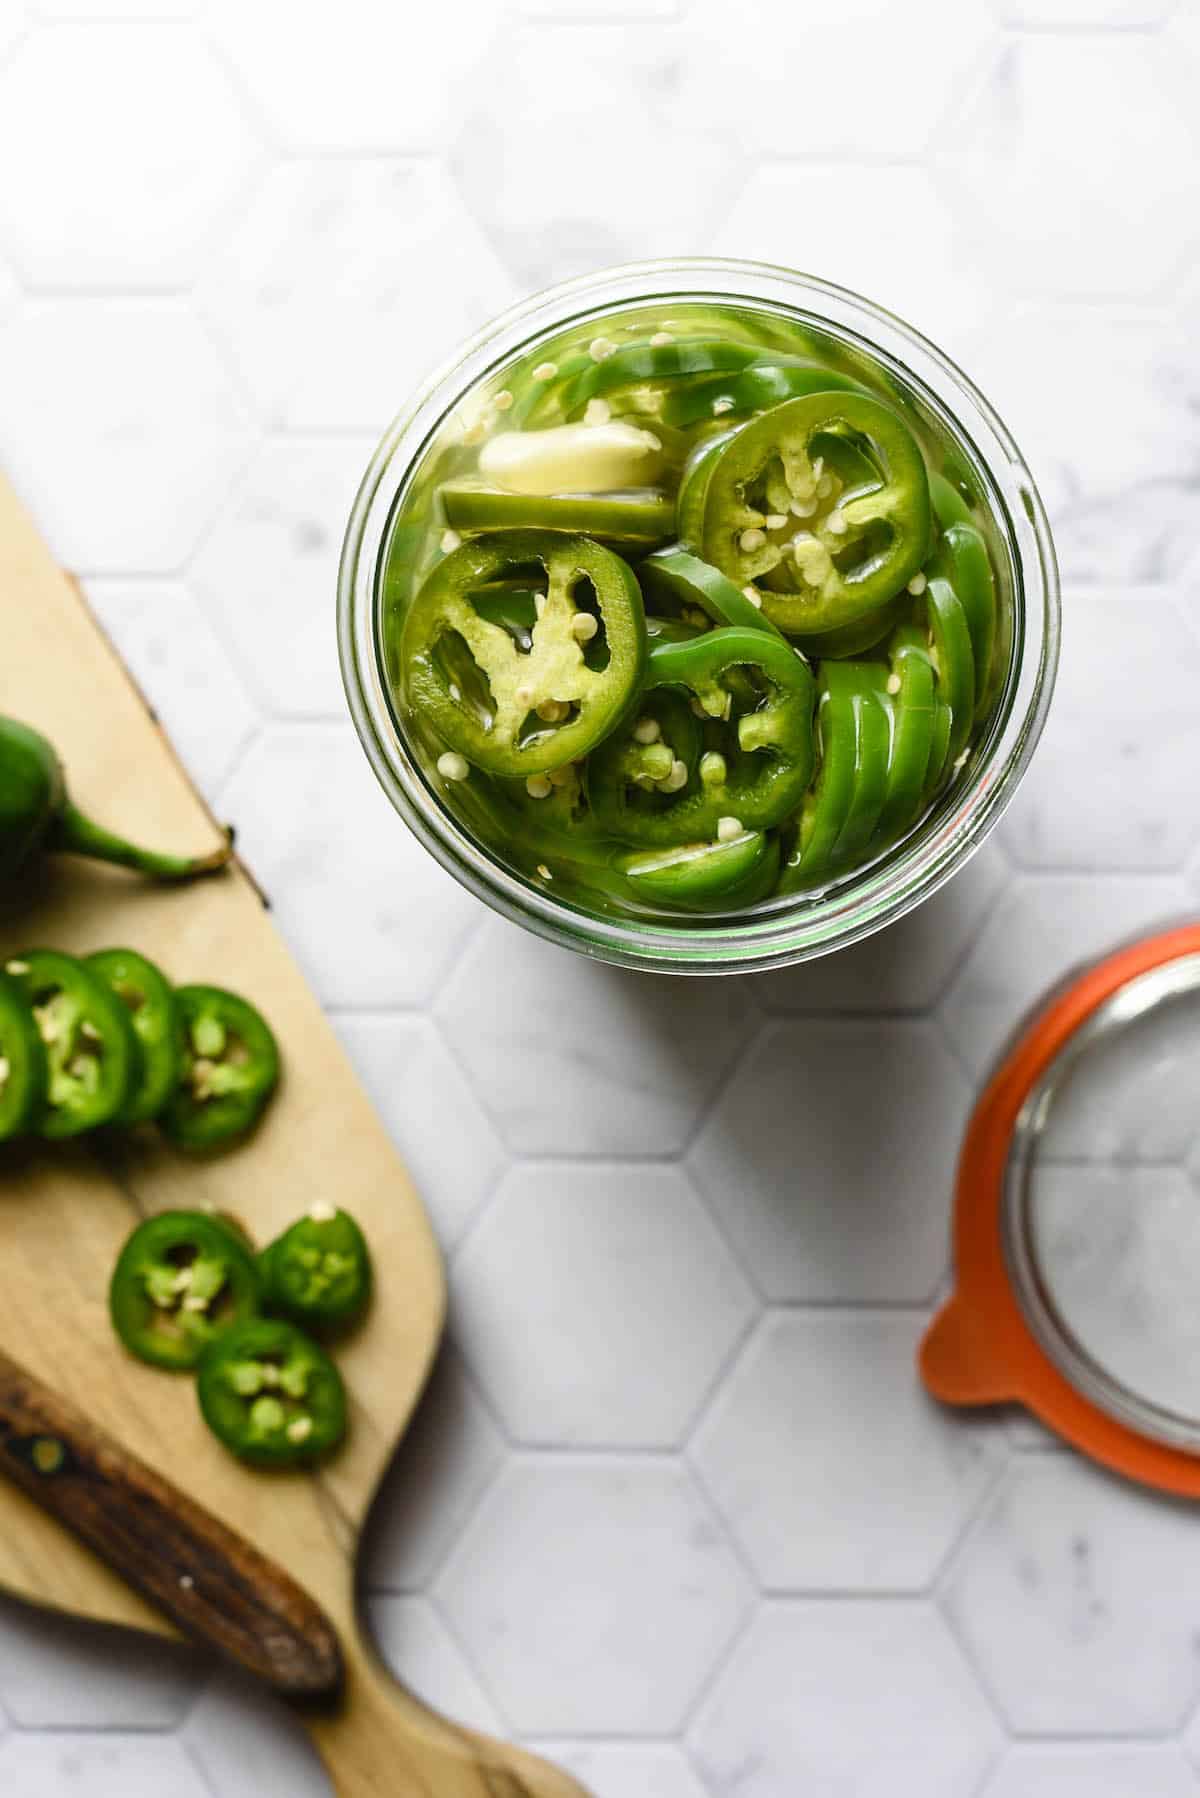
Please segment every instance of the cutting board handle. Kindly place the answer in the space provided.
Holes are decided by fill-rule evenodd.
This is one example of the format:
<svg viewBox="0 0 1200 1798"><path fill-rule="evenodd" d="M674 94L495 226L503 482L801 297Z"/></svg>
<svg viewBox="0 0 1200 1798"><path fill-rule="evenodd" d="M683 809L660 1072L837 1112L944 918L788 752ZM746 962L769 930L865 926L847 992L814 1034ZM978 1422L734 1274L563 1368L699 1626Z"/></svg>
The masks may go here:
<svg viewBox="0 0 1200 1798"><path fill-rule="evenodd" d="M345 1704L334 1711L314 1711L306 1718L315 1746L333 1782L338 1798L590 1798L584 1787L565 1772L523 1750L447 1722L402 1688L362 1644L351 1620L342 1631L346 1653Z"/></svg>
<svg viewBox="0 0 1200 1798"><path fill-rule="evenodd" d="M337 1696L344 1680L338 1634L319 1607L283 1570L87 1419L80 1411L8 1357L0 1353L0 1470L186 1632L269 1684L279 1695L292 1700L327 1700Z"/></svg>

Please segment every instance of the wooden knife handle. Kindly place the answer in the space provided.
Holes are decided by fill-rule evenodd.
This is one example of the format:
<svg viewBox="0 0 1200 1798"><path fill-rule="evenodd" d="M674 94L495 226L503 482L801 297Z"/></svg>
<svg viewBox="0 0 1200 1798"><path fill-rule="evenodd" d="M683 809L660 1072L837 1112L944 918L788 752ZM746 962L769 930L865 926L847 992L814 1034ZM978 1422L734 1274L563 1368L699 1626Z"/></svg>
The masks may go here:
<svg viewBox="0 0 1200 1798"><path fill-rule="evenodd" d="M283 1570L91 1422L79 1410L0 1353L0 1470L181 1628L292 1700L327 1701L341 1693L344 1675L341 1647L334 1627L319 1606Z"/></svg>

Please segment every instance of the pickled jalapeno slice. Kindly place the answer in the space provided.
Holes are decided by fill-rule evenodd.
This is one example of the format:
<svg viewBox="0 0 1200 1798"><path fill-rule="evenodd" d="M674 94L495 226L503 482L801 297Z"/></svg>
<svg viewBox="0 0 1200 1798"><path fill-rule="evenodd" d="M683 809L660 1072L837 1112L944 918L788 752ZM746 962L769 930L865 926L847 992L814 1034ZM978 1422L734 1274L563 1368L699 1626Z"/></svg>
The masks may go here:
<svg viewBox="0 0 1200 1798"><path fill-rule="evenodd" d="M422 587L405 620L402 659L406 698L451 752L493 775L527 778L545 774L585 754L618 723L636 699L647 655L644 607L635 576L625 562L592 540L537 531L497 535L461 546L435 568ZM527 652L503 625L490 622L471 602L474 591L530 566L540 579L535 618Z"/></svg>
<svg viewBox="0 0 1200 1798"><path fill-rule="evenodd" d="M695 702L695 713L716 726L722 746L699 754L693 765L685 758L695 747L662 740L661 729L651 717L611 736L590 759L588 788L593 810L603 826L632 843L675 845L697 841L725 841L778 824L800 801L812 775L814 679L806 663L786 643L759 630L730 626L703 634L690 643L661 643L650 654L646 690L673 689ZM659 765L672 764L667 783L656 788L647 783L646 754L660 748Z"/></svg>
<svg viewBox="0 0 1200 1798"><path fill-rule="evenodd" d="M819 632L849 625L895 597L918 570L929 548L930 510L927 474L917 441L896 412L865 393L813 393L783 403L741 427L714 458L704 484L696 533L706 559L741 586L752 582L763 588L765 614L786 633Z"/></svg>
<svg viewBox="0 0 1200 1798"><path fill-rule="evenodd" d="M530 893L531 906L693 923L793 895L799 907L914 832L982 738L1004 681L1001 660L1015 642L999 521L969 447L887 360L817 320L757 301L679 297L603 308L529 340L506 365L494 364L431 437L390 522L383 554L380 625L394 710L436 802Z"/></svg>

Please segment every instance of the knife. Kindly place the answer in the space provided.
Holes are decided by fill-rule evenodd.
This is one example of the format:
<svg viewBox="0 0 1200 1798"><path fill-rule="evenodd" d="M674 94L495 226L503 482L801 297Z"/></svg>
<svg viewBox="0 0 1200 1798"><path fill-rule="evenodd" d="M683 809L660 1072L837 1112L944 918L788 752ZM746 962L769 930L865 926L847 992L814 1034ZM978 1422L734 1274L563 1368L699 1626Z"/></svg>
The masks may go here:
<svg viewBox="0 0 1200 1798"><path fill-rule="evenodd" d="M344 1682L343 1658L336 1630L321 1608L284 1570L93 1423L81 1411L0 1352L0 1470L45 1511L51 1514L187 1635L212 1648L288 1700L315 1703L337 1699Z"/></svg>

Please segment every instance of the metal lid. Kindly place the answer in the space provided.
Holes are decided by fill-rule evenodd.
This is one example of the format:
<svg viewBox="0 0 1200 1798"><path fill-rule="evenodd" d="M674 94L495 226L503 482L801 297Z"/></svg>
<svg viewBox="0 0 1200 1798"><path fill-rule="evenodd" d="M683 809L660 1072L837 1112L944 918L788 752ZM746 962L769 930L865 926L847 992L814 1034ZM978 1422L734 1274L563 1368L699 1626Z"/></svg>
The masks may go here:
<svg viewBox="0 0 1200 1798"><path fill-rule="evenodd" d="M921 1373L936 1396L962 1405L1017 1398L1085 1452L1133 1477L1200 1497L1200 927L1188 926L1126 947L1064 984L1025 1026L979 1101L964 1143L955 1212L956 1290L921 1346Z"/></svg>
<svg viewBox="0 0 1200 1798"><path fill-rule="evenodd" d="M1113 994L1068 1040L1030 1094L1014 1129L1005 1183L1004 1240L1009 1270L1019 1305L1046 1353L1079 1390L1120 1421L1163 1441L1200 1451L1200 1059L1200 956L1189 956L1143 973Z"/></svg>

